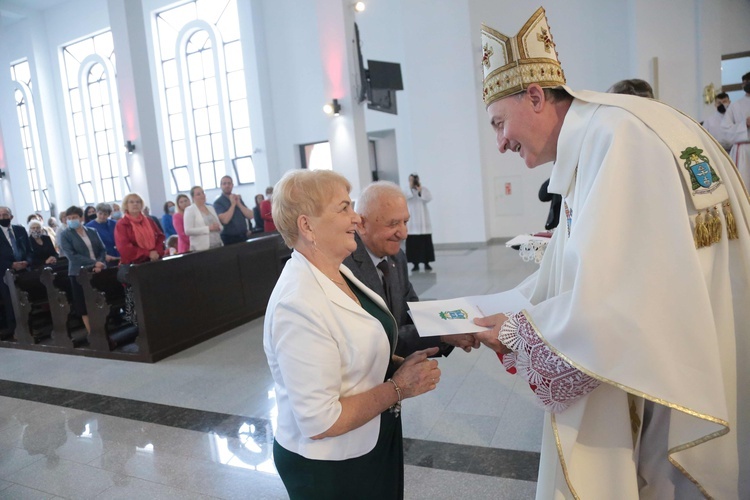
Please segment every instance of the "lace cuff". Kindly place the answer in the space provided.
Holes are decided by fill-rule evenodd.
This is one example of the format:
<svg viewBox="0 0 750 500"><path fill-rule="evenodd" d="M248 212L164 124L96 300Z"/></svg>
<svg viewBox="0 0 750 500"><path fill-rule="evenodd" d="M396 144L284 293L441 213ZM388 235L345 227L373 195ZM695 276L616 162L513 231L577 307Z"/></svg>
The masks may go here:
<svg viewBox="0 0 750 500"><path fill-rule="evenodd" d="M509 373L516 373L527 381L545 409L555 413L562 412L581 397L589 393L599 386L600 382L578 370L558 356L542 341L523 312L509 316L501 328L497 339L514 352L498 356Z"/></svg>

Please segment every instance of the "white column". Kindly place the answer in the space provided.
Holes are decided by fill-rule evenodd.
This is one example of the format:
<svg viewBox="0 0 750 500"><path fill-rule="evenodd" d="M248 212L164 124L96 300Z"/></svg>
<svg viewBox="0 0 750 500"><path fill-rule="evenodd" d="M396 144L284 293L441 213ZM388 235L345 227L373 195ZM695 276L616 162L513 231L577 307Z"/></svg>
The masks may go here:
<svg viewBox="0 0 750 500"><path fill-rule="evenodd" d="M128 167L131 190L140 194L151 208L151 213L158 216L161 212L161 207L166 200L167 191L162 170L165 166L160 153L158 124L161 119L155 107L153 97L153 81L148 49L147 38L152 35L146 28L146 20L141 1L135 2L127 0L108 0L109 15L117 60L117 86L121 109L122 127L125 141L131 140L136 146L135 153L127 156Z"/></svg>
<svg viewBox="0 0 750 500"><path fill-rule="evenodd" d="M342 108L340 115L331 117L329 131L333 169L345 176L352 184L351 198L356 199L363 188L372 181L369 163L368 146L363 105L358 104L355 90L359 76L357 53L354 37L354 15L353 2L349 0L316 0L319 36L323 69L325 95L321 97L320 108L322 113L322 106L333 99L337 98Z"/></svg>

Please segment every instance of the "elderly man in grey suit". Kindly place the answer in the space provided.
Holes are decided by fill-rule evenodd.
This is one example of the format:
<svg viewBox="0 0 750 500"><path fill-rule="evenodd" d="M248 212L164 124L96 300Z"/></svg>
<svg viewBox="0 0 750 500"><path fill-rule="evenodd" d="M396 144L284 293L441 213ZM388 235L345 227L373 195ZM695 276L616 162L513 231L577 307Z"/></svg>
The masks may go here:
<svg viewBox="0 0 750 500"><path fill-rule="evenodd" d="M343 262L357 278L383 298L399 325L399 337L395 354L404 357L413 352L431 347L440 347L439 355L446 356L457 346L467 351L478 347L479 343L473 335L467 334L420 338L408 314L407 301L412 302L420 300L408 278L407 260L401 248L401 242L407 238L406 223L409 217L405 195L395 183L380 181L367 186L362 192L355 205L355 209L362 219L357 229L357 249Z"/></svg>

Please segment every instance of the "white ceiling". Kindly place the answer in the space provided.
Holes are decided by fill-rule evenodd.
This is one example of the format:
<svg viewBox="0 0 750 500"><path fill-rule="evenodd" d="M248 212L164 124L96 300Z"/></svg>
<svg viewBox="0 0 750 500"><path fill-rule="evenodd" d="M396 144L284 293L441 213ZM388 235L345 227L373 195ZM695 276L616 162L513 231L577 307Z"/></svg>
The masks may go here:
<svg viewBox="0 0 750 500"><path fill-rule="evenodd" d="M58 5L68 0L0 0L0 26L7 26L23 19L35 11L42 11L54 6Z"/></svg>

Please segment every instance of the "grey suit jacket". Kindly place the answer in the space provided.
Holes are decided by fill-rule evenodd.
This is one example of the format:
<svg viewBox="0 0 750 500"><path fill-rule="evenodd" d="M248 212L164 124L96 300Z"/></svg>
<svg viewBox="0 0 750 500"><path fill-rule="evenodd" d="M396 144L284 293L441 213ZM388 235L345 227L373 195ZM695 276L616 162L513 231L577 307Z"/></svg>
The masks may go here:
<svg viewBox="0 0 750 500"><path fill-rule="evenodd" d="M392 297L390 303L387 299L382 281L375 266L372 261L363 242L356 234L357 249L342 262L353 272L354 276L383 298L399 326L399 336L395 354L405 357L416 351L433 347L440 347L439 355L446 356L452 351L453 346L440 342L440 337L431 337L423 338L419 336L408 313L407 302L414 302L420 300L408 278L408 267L406 257L402 251L388 259L392 269L387 278Z"/></svg>
<svg viewBox="0 0 750 500"><path fill-rule="evenodd" d="M88 248L81 237L72 229L67 229L62 233L61 240L61 245L65 256L68 258L69 264L68 276L75 276L80 275L80 267L92 265L99 261L106 263L106 249L98 233L95 229L84 226L84 230L90 239L96 259L91 259Z"/></svg>

